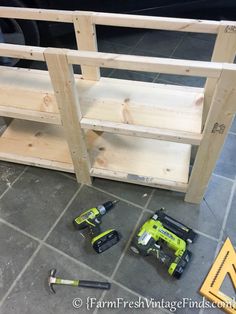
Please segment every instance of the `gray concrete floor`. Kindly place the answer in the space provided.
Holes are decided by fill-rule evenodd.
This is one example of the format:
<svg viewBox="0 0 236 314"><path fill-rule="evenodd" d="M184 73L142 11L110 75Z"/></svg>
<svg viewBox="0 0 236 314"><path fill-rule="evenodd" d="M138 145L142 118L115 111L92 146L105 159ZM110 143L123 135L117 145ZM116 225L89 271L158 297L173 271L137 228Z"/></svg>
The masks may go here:
<svg viewBox="0 0 236 314"><path fill-rule="evenodd" d="M145 298L168 301L176 301L186 299L201 301L198 291L225 237L229 235L236 246L236 231L235 227L236 215L236 120L228 136L219 160L212 176L203 201L199 206L183 202L184 194L100 179L95 179L92 187L77 183L74 176L59 172L13 164L0 161L0 314L27 313L86 313L86 297L94 297L100 301L113 301L118 297L130 301L144 300ZM152 258L144 258L134 255L128 247L135 230L159 207L166 207L167 213L193 228L199 235L198 240L189 248L193 253L193 258L181 280L177 281L167 275L167 270ZM99 40L99 50L104 51L188 59L209 60L213 48L214 36L208 35L155 31L127 33ZM114 227L122 233L122 239L117 245L100 255L95 254L86 238L72 227L72 219L84 210L111 199L120 199L116 208L105 216L102 223L104 230ZM57 295L52 295L47 291L46 280L49 269L56 267L59 275L68 278L76 278L92 280L107 280L112 282L112 289L107 292L96 290L66 287L57 287ZM153 73L144 73L107 69L102 71L104 76L164 83L200 86L204 85L204 79ZM145 313L164 313L171 309L130 309L122 307L114 309L101 309L93 307L89 312L118 313L139 311ZM216 313L221 311L215 310L201 310L188 307L177 309L175 313ZM84 304L77 310L71 305L74 298L81 298ZM0 129L4 127L4 122L0 119ZM42 67L37 62L32 67Z"/></svg>

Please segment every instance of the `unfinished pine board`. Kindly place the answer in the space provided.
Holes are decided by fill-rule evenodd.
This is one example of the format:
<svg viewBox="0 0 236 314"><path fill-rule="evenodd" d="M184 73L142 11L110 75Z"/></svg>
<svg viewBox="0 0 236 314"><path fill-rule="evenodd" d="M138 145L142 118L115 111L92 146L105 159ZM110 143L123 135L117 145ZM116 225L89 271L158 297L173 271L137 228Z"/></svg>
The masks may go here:
<svg viewBox="0 0 236 314"><path fill-rule="evenodd" d="M201 132L201 122L203 106L203 91L201 88L183 87L180 86L141 82L104 78L97 82L79 79L82 76L76 76L76 80L82 114L83 118L108 121L125 124L161 128L179 131L194 133L198 136ZM31 120L60 124L61 122L56 101L49 76L47 71L17 69L3 67L0 71L0 115ZM188 136L194 138L194 134Z"/></svg>
<svg viewBox="0 0 236 314"><path fill-rule="evenodd" d="M185 191L187 186L191 145L125 136L108 133L104 133L100 135L93 131L87 131L88 150L91 158L92 169L90 175L108 177L114 180L120 180L128 182L159 187L181 191ZM69 150L62 127L55 125L15 119L9 126L0 138L0 159L8 161L26 164L70 172L74 172Z"/></svg>
<svg viewBox="0 0 236 314"><path fill-rule="evenodd" d="M80 11L74 13L73 19L75 34L78 49L81 50L93 51L97 51L98 50L97 46L96 27L92 22L92 18L90 13L82 12L78 12ZM100 69L96 67L85 66L81 66L82 74L84 79L93 80L99 80L100 78Z"/></svg>
<svg viewBox="0 0 236 314"><path fill-rule="evenodd" d="M95 168L91 168L90 172L91 176L105 179L119 181L124 182L141 185L152 187L176 191L185 193L187 189L187 184L173 181L169 181L167 180L154 177L148 177L136 175L128 174L126 172L107 170L108 169Z"/></svg>
<svg viewBox="0 0 236 314"><path fill-rule="evenodd" d="M65 49L61 49L61 53L65 53L69 64L75 64L83 66L99 67L147 72L158 72L167 74L171 74L193 76L216 78L220 76L222 69L222 63L211 62L175 59L155 57L139 56L121 54L90 51L81 51ZM0 55L4 57L11 57L21 59L25 59L41 61L45 61L44 55L46 48L31 46L17 45L0 43Z"/></svg>
<svg viewBox="0 0 236 314"><path fill-rule="evenodd" d="M92 171L93 176L109 177L110 179L119 180L153 186L165 186L169 188L182 191L186 188L188 179L190 156L191 145L161 141L107 133L98 134L93 131L89 131L87 136L88 150L91 157Z"/></svg>
<svg viewBox="0 0 236 314"><path fill-rule="evenodd" d="M98 12L90 12L93 18L93 22L99 25L119 26L137 28L146 28L150 29L180 31L189 32L212 33L216 33L218 29L219 22L215 21L205 20L189 19L166 17L143 16L137 15L108 13Z"/></svg>
<svg viewBox="0 0 236 314"><path fill-rule="evenodd" d="M64 132L61 126L22 120L14 119L5 131L0 138L0 159L2 160L25 164L69 172L74 172L73 167L67 143L64 137Z"/></svg>
<svg viewBox="0 0 236 314"><path fill-rule="evenodd" d="M31 46L17 45L4 43L0 43L0 53L1 57L10 57L18 59L23 59L39 61L44 61L44 55L43 55L45 48L36 46Z"/></svg>
<svg viewBox="0 0 236 314"><path fill-rule="evenodd" d="M200 61L187 60L164 58L130 55L109 53L86 51L67 50L67 54L68 61L70 64L74 64L90 66L96 66L100 67L117 69L150 72L158 72L167 74L171 74L193 76L209 77L218 78L220 75L222 68L222 63L215 63ZM6 44L0 44L3 48Z"/></svg>
<svg viewBox="0 0 236 314"><path fill-rule="evenodd" d="M236 22L230 21L221 21L218 30L217 38L216 39L213 54L211 60L213 62L226 62L233 63L235 58L236 52ZM203 116L203 123L206 123L207 115L209 111L214 91L216 87L217 80L213 78L209 78L206 82L205 87L205 96Z"/></svg>
<svg viewBox="0 0 236 314"><path fill-rule="evenodd" d="M202 134L192 133L188 132L157 128L124 123L119 123L102 120L90 119L82 118L80 122L82 127L86 129L90 129L103 132L103 131L113 133L126 135L147 138L171 141L174 142L192 144L196 145L200 145L202 138Z"/></svg>
<svg viewBox="0 0 236 314"><path fill-rule="evenodd" d="M84 130L81 128L80 121L82 117L76 84L72 65L68 63L66 54L58 48L47 48L44 54L48 69L61 117L66 138L70 151L74 167L77 180L87 184L91 184L90 168L91 168L86 146Z"/></svg>
<svg viewBox="0 0 236 314"><path fill-rule="evenodd" d="M204 20L190 19L186 19L163 17L133 15L95 12L77 11L77 14L86 13L92 16L93 23L100 25L131 27L141 28L171 30L189 32L217 33L219 22L217 21ZM74 11L52 10L33 8L17 8L1 6L0 17L16 18L20 19L39 20L45 21L64 22L68 23L73 21L73 15Z"/></svg>
<svg viewBox="0 0 236 314"><path fill-rule="evenodd" d="M140 82L103 78L99 82L79 81L77 82L80 98L82 115L84 118L110 121L119 123L130 124L169 129L194 133L201 133L201 123L203 104L203 96L202 89L180 87L179 86Z"/></svg>
<svg viewBox="0 0 236 314"><path fill-rule="evenodd" d="M7 7L1 6L0 15L0 17L15 18L31 20L39 20L46 21L63 22L72 23L73 19L72 11L58 10L48 10L37 8L23 8Z"/></svg>
<svg viewBox="0 0 236 314"><path fill-rule="evenodd" d="M186 202L196 203L200 203L204 194L205 189L207 186L210 179L211 175L214 170L218 157L222 148L228 132L233 121L236 110L236 101L235 103L236 95L235 91L236 79L236 69L235 65L225 64L222 73L215 90L209 112L203 132L203 138L196 155L189 181L188 189L185 198Z"/></svg>
<svg viewBox="0 0 236 314"><path fill-rule="evenodd" d="M0 116L10 117L57 124L61 124L61 120L58 109L48 72L39 70L31 70L8 67L0 67Z"/></svg>

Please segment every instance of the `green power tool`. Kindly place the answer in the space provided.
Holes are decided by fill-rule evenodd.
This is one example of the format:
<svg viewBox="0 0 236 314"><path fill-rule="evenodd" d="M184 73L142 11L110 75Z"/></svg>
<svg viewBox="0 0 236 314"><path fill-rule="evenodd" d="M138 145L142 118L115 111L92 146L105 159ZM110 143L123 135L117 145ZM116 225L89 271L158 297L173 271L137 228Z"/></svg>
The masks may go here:
<svg viewBox="0 0 236 314"><path fill-rule="evenodd" d="M94 249L97 253L101 253L108 249L117 243L120 239L120 234L116 230L112 229L107 230L102 233L100 227L101 221L101 217L106 214L109 210L113 208L118 201L117 199L113 201L109 201L103 204L96 207L90 209L84 212L73 220L73 223L77 230L81 230L89 227L89 232L92 237L92 241L91 242Z"/></svg>
<svg viewBox="0 0 236 314"><path fill-rule="evenodd" d="M196 233L191 229L174 219L164 213L162 208L160 209L147 221L143 225L136 236L134 238L131 247L132 251L143 256L153 255L162 263L168 267L168 273L172 276L178 279L180 278L186 266L189 262L191 257L191 252L187 248L188 243L192 243L196 237Z"/></svg>

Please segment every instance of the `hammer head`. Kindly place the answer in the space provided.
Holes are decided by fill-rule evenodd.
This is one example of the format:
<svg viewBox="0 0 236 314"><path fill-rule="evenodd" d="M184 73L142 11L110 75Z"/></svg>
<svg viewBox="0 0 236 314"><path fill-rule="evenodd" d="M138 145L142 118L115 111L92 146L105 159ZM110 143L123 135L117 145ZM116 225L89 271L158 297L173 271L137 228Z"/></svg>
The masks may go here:
<svg viewBox="0 0 236 314"><path fill-rule="evenodd" d="M49 271L48 284L49 288L52 293L56 293L55 292L53 285L54 284L56 280L55 276L56 272L56 269L52 269Z"/></svg>

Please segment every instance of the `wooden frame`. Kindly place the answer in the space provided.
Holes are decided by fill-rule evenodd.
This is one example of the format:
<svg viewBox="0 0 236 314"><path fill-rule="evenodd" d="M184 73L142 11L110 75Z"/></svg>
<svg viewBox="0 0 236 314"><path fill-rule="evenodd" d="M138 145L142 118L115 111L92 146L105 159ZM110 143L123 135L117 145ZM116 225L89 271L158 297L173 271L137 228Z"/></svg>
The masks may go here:
<svg viewBox="0 0 236 314"><path fill-rule="evenodd" d="M185 201L199 203L202 198L236 110L234 87L236 83L236 65L223 63L233 61L236 50L236 23L232 22L200 21L196 20L87 12L80 12L0 7L0 18L14 18L73 23L79 51L62 49L0 44L0 56L22 58L47 62L48 71L30 70L0 67L0 116L15 118L0 138L0 159L70 172L75 172L78 181L90 184L93 176L186 192ZM106 25L207 33L217 34L212 62L146 57L97 52L96 24ZM100 67L207 77L206 89L139 82L134 82L100 77ZM189 178L191 145L199 146L191 174ZM82 75L74 75L72 64L81 65Z"/></svg>

